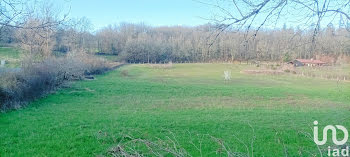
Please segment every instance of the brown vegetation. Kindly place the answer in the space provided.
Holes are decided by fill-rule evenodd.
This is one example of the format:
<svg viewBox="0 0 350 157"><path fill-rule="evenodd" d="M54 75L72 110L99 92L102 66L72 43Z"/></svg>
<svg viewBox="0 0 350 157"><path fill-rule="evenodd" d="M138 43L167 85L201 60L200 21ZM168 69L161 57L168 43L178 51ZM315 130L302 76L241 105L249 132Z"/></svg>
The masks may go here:
<svg viewBox="0 0 350 157"><path fill-rule="evenodd" d="M245 70L241 72L244 72L242 73L251 74L267 74L274 75L283 74L284 72L280 70Z"/></svg>
<svg viewBox="0 0 350 157"><path fill-rule="evenodd" d="M86 75L100 74L104 72L110 68L104 60L92 56L81 54L77 55L68 55L64 57L51 57L39 62L34 62L31 60L27 60L23 62L23 66L21 70L16 72L10 72L3 74L0 78L0 109L4 110L5 109L18 108L23 106L27 102L34 99L51 92L67 81L83 79Z"/></svg>
<svg viewBox="0 0 350 157"><path fill-rule="evenodd" d="M162 64L149 64L150 67L158 69L168 69L173 68L173 66L172 62L168 62L170 63Z"/></svg>
<svg viewBox="0 0 350 157"><path fill-rule="evenodd" d="M227 30L221 33L217 38L213 45L209 46L212 30L216 28L216 25L206 25L195 27L151 27L143 25L129 24L123 24L119 26L111 26L103 29L98 32L96 37L98 49L101 52L120 55L120 59L124 60L130 63L159 63L172 61L175 62L202 62L223 61L227 62L256 60L263 61L289 61L295 58L316 58L316 56L326 56L334 58L331 62L335 62L340 55L349 56L349 48L348 39L345 35L350 33L342 27L338 29L331 26L321 30L316 38L318 42L312 51L309 49L314 46L310 41L313 35L313 31L287 28L276 30L260 30L259 35L251 39L246 38L247 32L237 30ZM254 34L254 32L248 32L249 36Z"/></svg>

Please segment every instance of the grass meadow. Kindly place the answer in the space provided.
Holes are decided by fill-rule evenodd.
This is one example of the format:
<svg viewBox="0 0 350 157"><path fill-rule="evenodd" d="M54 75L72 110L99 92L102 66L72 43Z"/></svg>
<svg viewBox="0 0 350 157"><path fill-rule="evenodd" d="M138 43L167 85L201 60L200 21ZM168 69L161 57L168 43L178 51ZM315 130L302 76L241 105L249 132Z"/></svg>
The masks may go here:
<svg viewBox="0 0 350 157"><path fill-rule="evenodd" d="M20 55L21 55L20 50L8 47L0 47L0 60L5 60L6 62L5 66L7 67L11 67L11 68L15 67L19 67L20 65L20 59L19 61Z"/></svg>
<svg viewBox="0 0 350 157"><path fill-rule="evenodd" d="M219 155L223 150L223 146L236 154L243 154L251 156L305 156L320 155L319 150L313 141L313 121L317 119L320 127L331 124L340 124L350 129L350 82L301 77L290 74L279 75L245 74L240 71L254 67L249 65L227 64L174 64L169 67L141 64L127 65L103 75L97 76L95 80L89 81L80 81L72 83L69 88L63 88L52 94L33 102L23 109L0 114L0 156L56 156L60 154L64 156L110 156L109 151L114 147L127 141L126 135L151 141L168 141L187 152L193 156L208 156ZM230 81L224 81L222 73L226 70L231 71L232 77ZM325 147L320 147L321 152L326 153Z"/></svg>

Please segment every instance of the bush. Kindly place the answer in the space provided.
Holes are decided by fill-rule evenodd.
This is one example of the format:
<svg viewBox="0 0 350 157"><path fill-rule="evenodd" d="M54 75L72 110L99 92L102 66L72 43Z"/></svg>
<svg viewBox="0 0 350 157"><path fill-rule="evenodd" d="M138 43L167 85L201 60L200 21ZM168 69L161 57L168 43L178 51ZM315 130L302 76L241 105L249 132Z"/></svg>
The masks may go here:
<svg viewBox="0 0 350 157"><path fill-rule="evenodd" d="M18 71L12 72L7 72L2 74L2 77L0 77L0 110L18 108L22 106L27 102L34 99L42 96L52 91L61 85L65 82L73 80L79 80L84 78L84 76L94 74L100 74L110 69L106 61L102 59L82 53L77 54L73 54L62 57L57 58L55 57L51 57L40 62L33 62L33 58L29 57L23 61L22 69Z"/></svg>
<svg viewBox="0 0 350 157"><path fill-rule="evenodd" d="M289 69L285 69L284 72L289 73L291 72Z"/></svg>

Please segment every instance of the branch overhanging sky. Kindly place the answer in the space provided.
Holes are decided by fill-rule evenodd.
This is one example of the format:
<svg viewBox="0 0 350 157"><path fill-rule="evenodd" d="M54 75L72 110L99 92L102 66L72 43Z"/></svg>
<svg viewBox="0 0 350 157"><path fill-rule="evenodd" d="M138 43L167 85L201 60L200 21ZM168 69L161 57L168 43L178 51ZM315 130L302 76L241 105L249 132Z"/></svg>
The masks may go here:
<svg viewBox="0 0 350 157"><path fill-rule="evenodd" d="M63 12L69 11L69 17L74 18L78 18L85 17L89 19L93 25L95 30L105 27L112 24L118 24L122 22L137 23L144 23L153 26L194 26L206 24L213 21L211 19L220 16L220 10L204 3L216 3L219 1L207 0L175 0L177 1L169 0L59 0L53 1L58 6L64 8ZM295 27L299 26L304 27L299 23L303 23L303 12L290 12L291 8L286 8L284 13L288 18L283 17L276 22L272 20L266 23L263 27L271 29L283 27L284 23L288 27ZM330 19L334 17L328 17L330 18L321 24L323 26L327 26L331 20L333 25L337 27L339 23L339 19ZM261 17L257 17L252 27L258 27L263 20L265 15L261 13ZM222 5L229 9L233 6L223 4ZM308 23L309 26L312 23Z"/></svg>

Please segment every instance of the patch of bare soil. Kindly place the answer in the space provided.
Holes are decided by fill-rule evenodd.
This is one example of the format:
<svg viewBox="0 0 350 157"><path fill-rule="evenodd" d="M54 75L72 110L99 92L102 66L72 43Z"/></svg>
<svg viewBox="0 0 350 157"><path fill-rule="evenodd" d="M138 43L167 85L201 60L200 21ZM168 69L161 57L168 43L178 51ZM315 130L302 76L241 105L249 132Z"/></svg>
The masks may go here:
<svg viewBox="0 0 350 157"><path fill-rule="evenodd" d="M241 73L250 74L262 74L275 75L279 75L285 73L281 70L244 70L242 71L241 72Z"/></svg>
<svg viewBox="0 0 350 157"><path fill-rule="evenodd" d="M171 63L167 63L169 64L150 64L148 65L152 68L159 69L168 69L173 68L173 64Z"/></svg>
<svg viewBox="0 0 350 157"><path fill-rule="evenodd" d="M92 93L90 92L94 92L96 91L89 88L76 88L78 89L69 92L70 94L73 93L77 93L88 92Z"/></svg>
<svg viewBox="0 0 350 157"><path fill-rule="evenodd" d="M119 67L124 65L124 63L116 62L109 62L107 63L109 68L115 69Z"/></svg>

